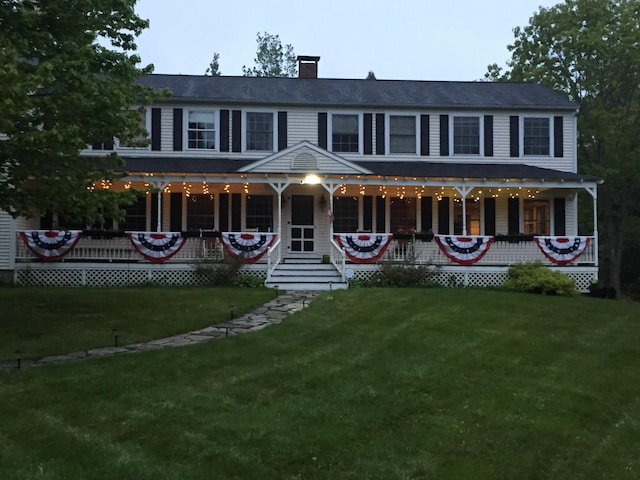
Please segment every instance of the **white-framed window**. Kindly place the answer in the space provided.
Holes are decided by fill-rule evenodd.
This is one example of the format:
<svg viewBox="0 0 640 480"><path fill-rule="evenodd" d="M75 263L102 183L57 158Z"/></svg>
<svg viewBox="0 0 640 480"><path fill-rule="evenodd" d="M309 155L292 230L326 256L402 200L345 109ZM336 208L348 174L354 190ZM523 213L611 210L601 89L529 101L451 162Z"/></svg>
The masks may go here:
<svg viewBox="0 0 640 480"><path fill-rule="evenodd" d="M270 111L245 111L243 123L245 127L244 143L244 149L247 151L273 151L277 141L277 129L274 112Z"/></svg>
<svg viewBox="0 0 640 480"><path fill-rule="evenodd" d="M362 115L358 113L352 113L347 112L343 113L332 113L329 117L328 142L332 152L343 153L361 153L363 148L362 141L363 137L362 128L363 128Z"/></svg>
<svg viewBox="0 0 640 480"><path fill-rule="evenodd" d="M128 150L132 149L141 150L150 150L151 116L151 108L135 107L129 110L131 111L138 111L140 115L139 119L141 127L144 129L145 133L134 137L127 141L121 140L118 138L114 138L114 145L116 149Z"/></svg>
<svg viewBox="0 0 640 480"><path fill-rule="evenodd" d="M532 234L537 235L550 235L550 222L551 218L550 211L550 204L549 200L523 200L523 221L524 233L528 235Z"/></svg>
<svg viewBox="0 0 640 480"><path fill-rule="evenodd" d="M416 115L389 114L387 122L388 128L386 129L388 137L387 142L388 146L387 153L396 154L416 154L418 151L418 124Z"/></svg>
<svg viewBox="0 0 640 480"><path fill-rule="evenodd" d="M552 151L552 143L553 141L551 117L546 116L540 117L521 117L521 150L525 156L549 156Z"/></svg>
<svg viewBox="0 0 640 480"><path fill-rule="evenodd" d="M184 116L186 135L184 136L185 140L185 146L187 150L218 150L218 137L219 133L218 124L218 111L210 109L189 109Z"/></svg>
<svg viewBox="0 0 640 480"><path fill-rule="evenodd" d="M457 115L452 117L451 133L452 151L454 155L483 155L482 141L483 133L483 126L480 115Z"/></svg>

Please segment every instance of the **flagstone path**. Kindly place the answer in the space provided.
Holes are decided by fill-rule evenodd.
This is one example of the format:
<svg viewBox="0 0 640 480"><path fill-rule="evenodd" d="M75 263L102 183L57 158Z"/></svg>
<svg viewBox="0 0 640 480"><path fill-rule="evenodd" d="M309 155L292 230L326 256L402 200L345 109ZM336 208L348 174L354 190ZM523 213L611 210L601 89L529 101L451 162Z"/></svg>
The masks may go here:
<svg viewBox="0 0 640 480"><path fill-rule="evenodd" d="M306 307L321 292L315 291L291 291L280 295L255 310L235 319L198 330L169 337L153 340L148 342L112 347L99 348L86 351L81 351L65 354L48 356L37 359L21 359L20 368L37 367L67 361L72 361L165 348L191 345L252 331L260 330L270 325L279 323L287 316ZM13 362L0 364L0 370L14 370L18 368L17 360Z"/></svg>

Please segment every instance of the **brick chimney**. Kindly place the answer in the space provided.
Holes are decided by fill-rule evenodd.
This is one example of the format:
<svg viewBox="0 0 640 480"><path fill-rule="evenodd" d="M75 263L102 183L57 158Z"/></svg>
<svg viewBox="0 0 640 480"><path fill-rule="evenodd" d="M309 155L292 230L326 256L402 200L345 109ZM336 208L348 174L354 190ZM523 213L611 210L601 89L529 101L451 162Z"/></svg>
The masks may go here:
<svg viewBox="0 0 640 480"><path fill-rule="evenodd" d="M305 78L318 79L318 63L321 57L317 56L297 56L298 66L298 78Z"/></svg>

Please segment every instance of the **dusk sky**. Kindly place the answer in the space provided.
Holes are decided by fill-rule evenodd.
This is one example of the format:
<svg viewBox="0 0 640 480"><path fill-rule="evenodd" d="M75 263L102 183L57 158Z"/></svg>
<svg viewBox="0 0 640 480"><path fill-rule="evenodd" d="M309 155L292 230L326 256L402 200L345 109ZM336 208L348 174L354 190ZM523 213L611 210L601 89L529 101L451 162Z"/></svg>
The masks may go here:
<svg viewBox="0 0 640 480"><path fill-rule="evenodd" d="M214 52L219 52L222 75L242 75L242 65L253 66L256 49L256 34L261 31L279 35L283 44L292 44L296 54L320 56L319 76L327 78L364 78L371 69L379 79L450 80L477 80L483 78L487 65L495 62L502 66L509 57L507 45L513 42L513 27L527 25L531 15L541 7L554 6L558 1L530 0L395 0L371 0L367 1L327 0L312 2L296 0L240 0L223 2L206 0L139 0L136 9L140 16L150 20L150 27L138 39L138 51L144 64L154 63L156 73L204 74Z"/></svg>

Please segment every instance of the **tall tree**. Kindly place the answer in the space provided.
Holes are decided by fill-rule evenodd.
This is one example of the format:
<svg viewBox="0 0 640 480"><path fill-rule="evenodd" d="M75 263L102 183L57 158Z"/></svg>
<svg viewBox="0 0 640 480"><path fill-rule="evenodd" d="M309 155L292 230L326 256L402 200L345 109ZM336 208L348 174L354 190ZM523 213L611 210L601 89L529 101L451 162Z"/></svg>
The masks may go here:
<svg viewBox="0 0 640 480"><path fill-rule="evenodd" d="M130 143L147 134L141 121L145 108L130 109L134 105L148 105L157 94L136 84L136 79L152 70L152 66L139 68L140 59L135 53L135 38L149 24L134 13L135 0L3 0L0 4L0 128L3 138L0 143L0 208L15 216L30 216L47 213L63 213L73 222L89 224L101 219L102 213L118 218L122 213L120 206L123 196L109 189L91 189L93 182L114 181L114 169L121 169L121 160L114 153L93 158L80 155L80 151L97 142L112 142L115 137Z"/></svg>
<svg viewBox="0 0 640 480"><path fill-rule="evenodd" d="M263 77L295 77L297 74L297 66L296 57L292 45L288 44L283 46L278 35L272 35L266 32L262 34L258 31L257 36L257 52L254 60L255 66L251 68L244 66L242 68L244 76Z"/></svg>
<svg viewBox="0 0 640 480"><path fill-rule="evenodd" d="M214 52L211 62L205 73L205 75L210 76L221 76L222 74L220 70L220 62L219 64L220 55L218 52Z"/></svg>
<svg viewBox="0 0 640 480"><path fill-rule="evenodd" d="M536 81L570 97L580 105L578 149L578 164L581 170L604 178L605 182L599 189L599 217L601 224L603 261L609 284L620 291L620 278L626 223L640 197L640 47L640 0L566 0L566 2L549 8L541 8L531 18L528 26L514 29L515 42L508 46L511 56L504 71L495 64L490 66L486 78L491 80L522 81Z"/></svg>

